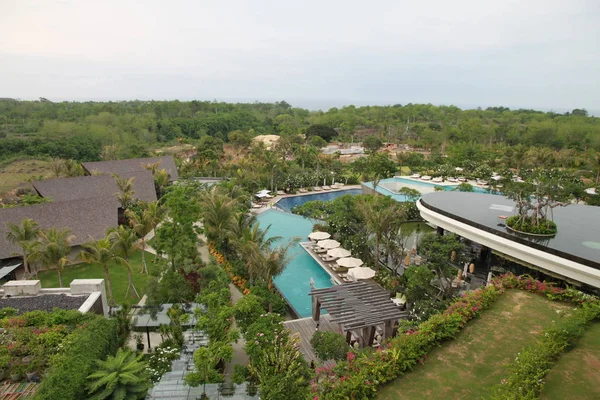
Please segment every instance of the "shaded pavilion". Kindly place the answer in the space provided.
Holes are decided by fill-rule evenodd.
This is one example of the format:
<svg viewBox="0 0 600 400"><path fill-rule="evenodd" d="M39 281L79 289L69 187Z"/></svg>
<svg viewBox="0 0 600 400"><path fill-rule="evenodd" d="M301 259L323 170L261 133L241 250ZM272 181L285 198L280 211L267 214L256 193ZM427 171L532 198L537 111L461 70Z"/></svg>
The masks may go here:
<svg viewBox="0 0 600 400"><path fill-rule="evenodd" d="M314 321L319 322L321 308L325 309L330 315L331 321L337 323L346 335L346 339L349 345L354 335L356 337L360 348L372 346L379 327L382 340L395 335L395 325L398 320L408 316L408 312L400 310L391 300L389 292L375 283L362 281L319 289L313 289L310 294L312 298L312 317Z"/></svg>

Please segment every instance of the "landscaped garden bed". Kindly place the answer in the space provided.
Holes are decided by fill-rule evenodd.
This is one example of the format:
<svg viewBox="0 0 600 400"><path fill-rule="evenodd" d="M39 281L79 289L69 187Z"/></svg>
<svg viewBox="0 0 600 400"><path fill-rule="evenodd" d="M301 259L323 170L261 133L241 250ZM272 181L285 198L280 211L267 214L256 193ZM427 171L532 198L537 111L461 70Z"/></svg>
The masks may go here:
<svg viewBox="0 0 600 400"><path fill-rule="evenodd" d="M507 365L524 346L531 344L537 339L537 335L558 317L557 313L573 307L561 302L553 302L539 295L519 290L509 290L488 310L467 325L463 331L452 341L430 352L413 371L384 386L380 392L379 399L407 399L420 398L437 399L460 398L484 398L492 386L499 384L508 372Z"/></svg>

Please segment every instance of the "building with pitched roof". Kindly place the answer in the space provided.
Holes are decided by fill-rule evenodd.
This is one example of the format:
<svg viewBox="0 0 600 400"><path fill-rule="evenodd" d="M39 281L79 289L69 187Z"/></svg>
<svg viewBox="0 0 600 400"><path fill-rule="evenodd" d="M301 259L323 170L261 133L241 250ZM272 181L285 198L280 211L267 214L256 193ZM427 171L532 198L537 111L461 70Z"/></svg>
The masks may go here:
<svg viewBox="0 0 600 400"><path fill-rule="evenodd" d="M19 246L9 243L5 236L8 230L7 224L20 224L24 219L29 218L35 220L41 228L69 229L75 237L71 244L76 247L94 239L104 238L107 229L118 226L117 204L112 193L101 197L60 201L28 206L0 209L0 261L14 258L21 250Z"/></svg>
<svg viewBox="0 0 600 400"><path fill-rule="evenodd" d="M50 179L32 182L33 187L40 196L51 199L55 202L90 198L95 198L105 196L112 196L117 206L115 194L120 191L112 175L94 175L66 178ZM148 202L157 200L155 188L152 173L146 170L131 171L126 178L133 177L134 198Z"/></svg>

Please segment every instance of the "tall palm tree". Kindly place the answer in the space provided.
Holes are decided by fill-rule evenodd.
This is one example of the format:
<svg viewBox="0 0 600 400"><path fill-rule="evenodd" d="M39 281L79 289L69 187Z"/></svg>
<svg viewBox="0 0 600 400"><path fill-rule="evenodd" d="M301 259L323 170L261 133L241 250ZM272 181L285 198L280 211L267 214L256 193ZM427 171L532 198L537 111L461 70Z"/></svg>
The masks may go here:
<svg viewBox="0 0 600 400"><path fill-rule="evenodd" d="M228 228L235 213L235 209L236 201L227 196L220 193L216 186L201 195L201 202L203 207L202 214L205 232L208 239L214 242L218 246L222 246L226 243Z"/></svg>
<svg viewBox="0 0 600 400"><path fill-rule="evenodd" d="M361 201L358 206L363 218L368 233L375 236L375 246L374 257L377 267L379 267L380 251L381 241L389 230L397 227L396 223L400 218L399 209L396 207L385 206L379 197L374 197L376 198Z"/></svg>
<svg viewBox="0 0 600 400"><path fill-rule="evenodd" d="M527 155L537 169L538 168L550 166L554 160L554 153L551 149L547 148L539 148L533 147L528 151Z"/></svg>
<svg viewBox="0 0 600 400"><path fill-rule="evenodd" d="M163 192L165 187L169 184L169 176L168 172L164 169L161 169L156 171L153 175L153 177L158 198L162 197Z"/></svg>
<svg viewBox="0 0 600 400"><path fill-rule="evenodd" d="M107 232L107 237L111 243L112 249L115 253L122 256L127 263L128 281L128 288L125 295L127 299L130 289L138 299L140 297L134 285L133 280L132 269L129 263L129 258L132 252L138 247L137 242L138 238L134 230L122 225L117 228L110 228Z"/></svg>
<svg viewBox="0 0 600 400"><path fill-rule="evenodd" d="M6 237L7 241L12 244L16 244L20 246L22 250L23 263L24 267L25 277L31 273L28 267L28 259L32 249L30 243L35 241L38 239L40 230L39 225L33 219L23 219L20 224L7 224L8 232L7 230Z"/></svg>
<svg viewBox="0 0 600 400"><path fill-rule="evenodd" d="M252 225L246 226L240 230L234 230L230 231L230 240L233 246L237 251L241 258L245 260L251 282L259 274L263 262L263 254L269 251L272 245L282 238L278 236L267 237L269 226L265 229L260 229L259 224L253 221ZM255 221L255 218L250 219Z"/></svg>
<svg viewBox="0 0 600 400"><path fill-rule="evenodd" d="M274 248L265 248L260 254L257 266L258 266L258 276L267 283L268 290L272 292L273 284L273 278L281 274L293 257L287 253L291 246L297 243L299 239L287 241L287 244L280 245ZM272 305L270 301L268 306L269 312L272 312Z"/></svg>
<svg viewBox="0 0 600 400"><path fill-rule="evenodd" d="M109 355L106 360L95 360L97 370L88 376L89 383L87 385L90 400L102 400L106 399L119 400L133 400L145 398L147 392L151 385L146 363L142 361L143 354L138 355L127 350L119 348L115 356Z"/></svg>
<svg viewBox="0 0 600 400"><path fill-rule="evenodd" d="M40 262L43 266L56 269L59 281L59 286L63 288L63 281L62 274L64 267L71 262L68 257L71 251L71 242L75 237L69 229L58 229L53 228L39 231L39 236L41 244L35 252L30 255L29 259Z"/></svg>
<svg viewBox="0 0 600 400"><path fill-rule="evenodd" d="M142 267L141 272L146 274L148 273L145 258L146 243L145 238L151 231L155 229L165 216L166 210L157 201L148 203L142 202L139 203L141 207L140 211L136 212L132 210L126 210L125 214L128 219L130 225L140 238L140 247L142 251Z"/></svg>
<svg viewBox="0 0 600 400"><path fill-rule="evenodd" d="M133 188L133 184L135 180L135 177L127 178L123 178L116 174L113 175L113 176L117 185L120 191L115 194L123 210L126 210L132 203L135 192Z"/></svg>
<svg viewBox="0 0 600 400"><path fill-rule="evenodd" d="M527 159L528 148L521 144L518 145L511 147L509 152L510 156L510 161L511 165L515 165L517 170L517 174L519 173L523 162Z"/></svg>
<svg viewBox="0 0 600 400"><path fill-rule="evenodd" d="M590 155L589 160L593 169L597 169L595 184L598 186L600 181L600 152L592 152Z"/></svg>
<svg viewBox="0 0 600 400"><path fill-rule="evenodd" d="M114 301L109 270L108 265L114 262L129 267L129 263L123 258L119 256L113 251L111 242L108 238L104 238L83 245L83 249L80 256L85 262L92 263L96 263L101 265L103 269L106 282L106 285L109 298L109 303L113 305Z"/></svg>

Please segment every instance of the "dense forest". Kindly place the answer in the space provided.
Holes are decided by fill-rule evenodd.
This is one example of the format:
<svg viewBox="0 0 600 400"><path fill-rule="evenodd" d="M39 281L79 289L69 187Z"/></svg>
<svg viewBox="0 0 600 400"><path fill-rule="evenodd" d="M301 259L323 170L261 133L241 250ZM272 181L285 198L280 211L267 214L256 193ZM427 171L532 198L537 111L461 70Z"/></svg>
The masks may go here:
<svg viewBox="0 0 600 400"><path fill-rule="evenodd" d="M600 149L600 119L588 116L585 110L577 109L565 114L527 110L511 110L504 107L470 110L462 110L456 107L421 104L332 108L326 112L295 108L286 102L241 104L200 101L188 101L65 102L56 103L43 99L36 101L0 100L0 161L17 156L47 156L84 161L101 158L104 146L112 145L116 147L115 157L122 158L144 156L148 147L178 140L194 143L206 135L226 142L232 138L232 132L252 137L261 134L276 134L286 136L307 132L311 126L323 126L336 130L337 139L358 142L368 136L378 136L383 142L406 143L416 148L445 154L452 149L452 144L465 143L487 150L517 145L542 147L555 151L585 152Z"/></svg>

